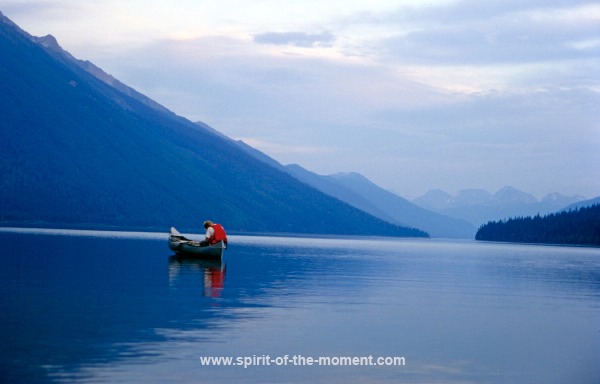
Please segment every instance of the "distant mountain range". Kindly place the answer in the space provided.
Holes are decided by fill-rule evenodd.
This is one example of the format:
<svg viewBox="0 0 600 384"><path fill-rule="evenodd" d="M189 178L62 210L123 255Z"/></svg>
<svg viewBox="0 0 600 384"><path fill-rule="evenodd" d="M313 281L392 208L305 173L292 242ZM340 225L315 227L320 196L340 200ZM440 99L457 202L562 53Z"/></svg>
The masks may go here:
<svg viewBox="0 0 600 384"><path fill-rule="evenodd" d="M420 228L428 232L432 237L455 238L473 238L476 227L467 221L442 215L420 207L399 196L376 185L358 173L339 173L326 176L317 175L308 171L297 165L287 165L288 172L299 179L316 188L349 204L384 220L400 225Z"/></svg>
<svg viewBox="0 0 600 384"><path fill-rule="evenodd" d="M184 230L200 231L202 220L209 219L220 222L230 231L393 236L427 236L425 232L387 222L325 194L240 149L238 143L213 130L176 115L145 96L118 81L91 63L75 59L61 48L53 37L34 38L0 13L0 186L0 224L9 225L116 227L140 227L167 230L172 224Z"/></svg>
<svg viewBox="0 0 600 384"><path fill-rule="evenodd" d="M425 208L449 216L464 219L477 226L481 225L487 222L514 217L541 215L561 210L570 205L582 202L586 199L581 196L567 196L556 193L550 194L539 200L530 194L508 186L493 194L481 189L471 189L461 190L454 196L442 190L431 190L411 202Z"/></svg>

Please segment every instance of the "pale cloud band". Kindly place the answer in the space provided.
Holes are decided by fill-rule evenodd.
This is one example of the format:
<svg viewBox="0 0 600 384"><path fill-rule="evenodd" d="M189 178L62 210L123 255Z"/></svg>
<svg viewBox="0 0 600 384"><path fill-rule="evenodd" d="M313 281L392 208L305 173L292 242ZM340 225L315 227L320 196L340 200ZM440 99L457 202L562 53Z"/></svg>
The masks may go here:
<svg viewBox="0 0 600 384"><path fill-rule="evenodd" d="M254 42L261 44L288 45L292 45L302 47L327 46L331 46L334 39L333 35L327 32L317 33L291 32L265 32L254 36Z"/></svg>

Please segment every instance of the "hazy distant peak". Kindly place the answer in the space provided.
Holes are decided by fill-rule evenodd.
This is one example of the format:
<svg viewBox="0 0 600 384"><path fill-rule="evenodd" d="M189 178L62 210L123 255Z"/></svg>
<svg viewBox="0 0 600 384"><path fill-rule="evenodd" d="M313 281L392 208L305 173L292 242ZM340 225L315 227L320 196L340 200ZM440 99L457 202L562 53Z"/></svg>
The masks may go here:
<svg viewBox="0 0 600 384"><path fill-rule="evenodd" d="M459 191L457 195L450 200L451 204L462 205L485 205L490 203L492 196L488 191L481 189L464 189Z"/></svg>
<svg viewBox="0 0 600 384"><path fill-rule="evenodd" d="M446 207L448 203L452 198L450 194L440 189L431 189L421 196L414 199L413 202L418 205L430 209L442 209Z"/></svg>
<svg viewBox="0 0 600 384"><path fill-rule="evenodd" d="M458 190L457 196L491 196L491 194L487 191L483 189L469 188L465 189L461 189L459 192Z"/></svg>
<svg viewBox="0 0 600 384"><path fill-rule="evenodd" d="M288 164L284 166L290 170L294 170L305 171L307 170L298 164L294 163L290 164Z"/></svg>
<svg viewBox="0 0 600 384"><path fill-rule="evenodd" d="M333 179L347 186L347 187L363 189L370 189L375 188L379 189L380 187L366 177L360 173L356 172L343 172L339 173L336 173L329 176ZM390 193L392 192L386 191Z"/></svg>
<svg viewBox="0 0 600 384"><path fill-rule="evenodd" d="M34 37L34 40L41 45L47 48L49 48L55 50L62 50L56 39L53 35L50 34L45 36L39 37Z"/></svg>
<svg viewBox="0 0 600 384"><path fill-rule="evenodd" d="M567 196L556 192L546 195L542 200L542 202L551 203L563 203L568 200L567 204L571 204L576 202L583 201L586 199L584 196L579 195Z"/></svg>
<svg viewBox="0 0 600 384"><path fill-rule="evenodd" d="M542 201L547 202L552 202L561 200L565 196L557 192L556 192L546 195L542 200Z"/></svg>
<svg viewBox="0 0 600 384"><path fill-rule="evenodd" d="M424 194L419 198L430 197L443 198L450 199L452 196L450 194L443 190L439 189L430 189Z"/></svg>
<svg viewBox="0 0 600 384"><path fill-rule="evenodd" d="M346 178L361 179L363 180L367 178L361 174L357 172L338 172L330 175L330 176L337 178Z"/></svg>
<svg viewBox="0 0 600 384"><path fill-rule="evenodd" d="M416 198L415 200L420 200L427 201L431 200L440 201L446 202L452 198L452 195L445 191L441 189L430 189L422 195Z"/></svg>
<svg viewBox="0 0 600 384"><path fill-rule="evenodd" d="M34 36L30 36L31 40L48 50L64 57L67 59L77 63L79 61L74 57L67 51L62 48L55 37L50 34L45 36L40 37Z"/></svg>
<svg viewBox="0 0 600 384"><path fill-rule="evenodd" d="M532 195L528 193L519 190L513 187L505 186L493 195L492 199L496 202L508 203L506 202L525 204L533 204L539 201Z"/></svg>

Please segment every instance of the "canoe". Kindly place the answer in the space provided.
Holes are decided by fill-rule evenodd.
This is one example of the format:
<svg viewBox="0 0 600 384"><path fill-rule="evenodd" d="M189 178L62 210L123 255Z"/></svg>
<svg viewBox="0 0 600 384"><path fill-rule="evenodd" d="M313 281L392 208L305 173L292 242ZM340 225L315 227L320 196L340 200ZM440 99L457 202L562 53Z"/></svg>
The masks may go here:
<svg viewBox="0 0 600 384"><path fill-rule="evenodd" d="M170 233L169 240L169 248L179 255L185 256L207 258L221 258L224 250L227 248L226 244L222 241L215 244L203 246L198 242L187 238L180 233L172 226Z"/></svg>

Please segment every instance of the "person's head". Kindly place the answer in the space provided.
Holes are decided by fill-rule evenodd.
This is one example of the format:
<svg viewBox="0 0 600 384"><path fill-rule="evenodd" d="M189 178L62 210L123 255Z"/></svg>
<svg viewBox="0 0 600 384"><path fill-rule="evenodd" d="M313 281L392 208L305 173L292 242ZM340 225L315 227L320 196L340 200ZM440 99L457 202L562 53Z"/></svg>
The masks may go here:
<svg viewBox="0 0 600 384"><path fill-rule="evenodd" d="M213 226L213 225L212 221L208 220L206 221L205 221L203 225L205 229L209 229L208 228Z"/></svg>

